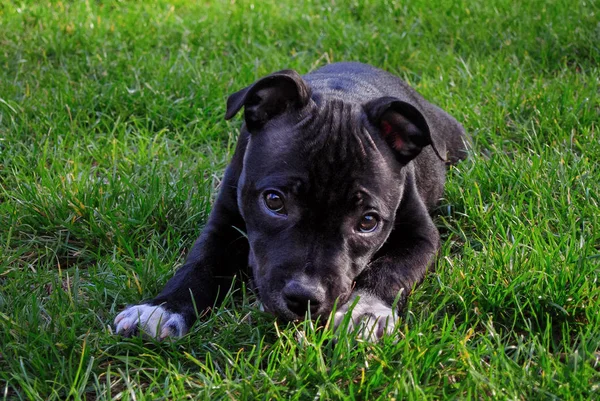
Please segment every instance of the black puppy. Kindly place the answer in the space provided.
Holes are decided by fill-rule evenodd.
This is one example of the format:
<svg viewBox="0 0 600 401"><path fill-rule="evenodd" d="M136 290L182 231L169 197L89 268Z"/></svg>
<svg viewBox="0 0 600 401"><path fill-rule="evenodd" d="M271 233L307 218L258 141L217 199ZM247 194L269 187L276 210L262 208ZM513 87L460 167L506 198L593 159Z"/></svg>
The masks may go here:
<svg viewBox="0 0 600 401"><path fill-rule="evenodd" d="M429 103L399 78L373 67L357 63L336 63L301 77L293 70L284 70L265 77L229 97L225 119L230 119L243 107L245 122L232 160L225 173L219 194L207 224L184 264L156 298L124 310L115 318L116 332L128 336L140 327L153 337L181 336L186 333L200 312L218 303L230 287L233 276L250 267L255 288L265 309L286 320L303 319L308 311L312 318L328 316L337 301L334 325L339 325L350 306L354 305L350 322L373 322L364 337L377 338L393 329L396 314L392 307L396 300L401 308L412 288L422 280L439 247L439 234L429 214L443 194L446 165L464 158L466 154L464 129L455 119L439 108Z"/></svg>

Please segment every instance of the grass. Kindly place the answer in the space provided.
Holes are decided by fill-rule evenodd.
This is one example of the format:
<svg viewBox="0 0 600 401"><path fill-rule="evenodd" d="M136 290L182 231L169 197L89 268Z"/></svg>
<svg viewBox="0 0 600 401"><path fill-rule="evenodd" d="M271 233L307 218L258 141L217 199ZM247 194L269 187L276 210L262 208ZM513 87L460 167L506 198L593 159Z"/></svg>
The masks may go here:
<svg viewBox="0 0 600 401"><path fill-rule="evenodd" d="M598 2L561 0L517 2L507 0L459 2L444 0L401 2L387 0L239 1L0 1L0 396L4 399L395 399L592 399L600 397L600 258L599 7ZM215 189L235 143L241 121L224 122L226 95L273 71L292 67L303 73L341 59L368 62L398 74L462 122L475 140L471 158L452 169L437 221L444 240L437 268L413 294L399 329L399 341L387 338L375 345L342 336L334 346L331 333L307 323L282 327L255 309L253 294L241 291L177 342L158 343L140 338L126 340L112 335L110 324L121 307L156 294L180 264L207 217Z"/></svg>

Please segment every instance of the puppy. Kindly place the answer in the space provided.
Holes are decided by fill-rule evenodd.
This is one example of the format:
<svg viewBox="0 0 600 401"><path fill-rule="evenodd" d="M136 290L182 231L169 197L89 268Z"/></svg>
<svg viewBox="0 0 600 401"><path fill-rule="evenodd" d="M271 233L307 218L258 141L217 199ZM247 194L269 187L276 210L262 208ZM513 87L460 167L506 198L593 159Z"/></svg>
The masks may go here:
<svg viewBox="0 0 600 401"><path fill-rule="evenodd" d="M368 65L347 62L332 64L303 76L292 70L277 71L228 97L225 119L230 119L244 108L244 122L233 158L226 170L220 190L207 224L183 265L156 298L127 308L115 318L116 332L128 337L139 328L151 336L159 338L185 335L201 311L219 303L230 287L232 278L248 268L264 309L282 319L327 318L337 304L334 325L340 325L346 313L351 313L350 326L369 322L362 336L374 340L394 330L396 308L403 306L412 288L422 280L428 268L433 264L440 241L439 234L429 214L443 195L446 166L466 157L465 130L453 117L425 100L398 77Z"/></svg>

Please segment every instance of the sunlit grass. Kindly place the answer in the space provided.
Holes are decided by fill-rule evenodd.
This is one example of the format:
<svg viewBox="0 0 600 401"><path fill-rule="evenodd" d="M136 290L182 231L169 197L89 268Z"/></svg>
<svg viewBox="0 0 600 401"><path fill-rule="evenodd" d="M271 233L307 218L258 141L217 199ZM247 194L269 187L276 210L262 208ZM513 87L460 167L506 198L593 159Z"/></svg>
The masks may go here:
<svg viewBox="0 0 600 401"><path fill-rule="evenodd" d="M0 2L0 396L9 399L300 399L488 399L595 399L600 391L600 179L598 6L595 2L547 1L514 2L392 1L244 1L172 2ZM212 196L235 143L240 123L223 121L226 95L273 71L292 67L304 73L332 61L359 60L393 71L460 120L474 139L471 159L452 168L437 222L444 240L437 268L413 294L395 338L372 344L358 342L310 323L278 327L270 316L258 312L252 293L240 291L181 340L163 343L114 337L110 325L121 307L156 294L183 259L210 212Z"/></svg>

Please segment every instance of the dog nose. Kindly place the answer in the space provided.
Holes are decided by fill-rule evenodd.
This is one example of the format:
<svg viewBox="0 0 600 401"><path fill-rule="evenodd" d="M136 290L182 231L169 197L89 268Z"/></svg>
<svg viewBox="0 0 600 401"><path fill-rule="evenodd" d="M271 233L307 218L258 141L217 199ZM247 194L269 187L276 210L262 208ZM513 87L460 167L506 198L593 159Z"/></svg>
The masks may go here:
<svg viewBox="0 0 600 401"><path fill-rule="evenodd" d="M312 314L316 314L319 309L324 297L324 291L319 286L302 283L296 280L291 280L284 288L282 293L288 309L298 316L304 316L309 309Z"/></svg>

